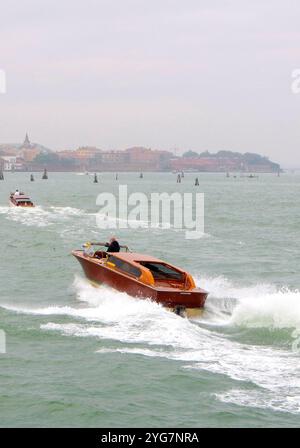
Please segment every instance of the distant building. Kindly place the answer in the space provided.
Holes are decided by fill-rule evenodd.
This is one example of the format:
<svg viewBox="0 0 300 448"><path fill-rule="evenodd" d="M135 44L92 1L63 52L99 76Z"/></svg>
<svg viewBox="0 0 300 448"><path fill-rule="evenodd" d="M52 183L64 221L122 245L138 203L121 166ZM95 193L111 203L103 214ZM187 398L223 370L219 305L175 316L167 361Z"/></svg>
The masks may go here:
<svg viewBox="0 0 300 448"><path fill-rule="evenodd" d="M96 154L100 152L101 150L95 147L91 147L87 146L89 147L81 147L74 151L75 155L76 158L85 160L88 159L94 158Z"/></svg>
<svg viewBox="0 0 300 448"><path fill-rule="evenodd" d="M102 161L101 162L103 165L108 164L124 164L129 163L130 159L128 154L124 151L118 150L113 150L111 151L102 151L99 155L98 161Z"/></svg>
<svg viewBox="0 0 300 448"><path fill-rule="evenodd" d="M27 132L23 143L19 148L19 152L20 156L24 159L25 162L29 162L33 161L35 157L39 154L40 154L41 150L36 147L35 145L32 145L30 141Z"/></svg>
<svg viewBox="0 0 300 448"><path fill-rule="evenodd" d="M61 151L57 153L60 159L66 159L75 161L78 168L82 170L105 171L156 171L168 168L165 163L174 155L166 151L154 151L149 148L139 147L134 147L123 150L114 150L104 151L94 147L83 147L73 151Z"/></svg>
<svg viewBox="0 0 300 448"><path fill-rule="evenodd" d="M5 171L13 171L15 168L16 161L16 157L14 156L2 156L1 158L4 172Z"/></svg>
<svg viewBox="0 0 300 448"><path fill-rule="evenodd" d="M1 156L1 161L0 166L2 166L1 170L2 169L4 171L14 171L14 170L18 171L23 170L24 166L24 162L21 158L14 156Z"/></svg>
<svg viewBox="0 0 300 448"><path fill-rule="evenodd" d="M232 171L240 170L241 166L240 161L232 159L220 159L204 157L199 158L189 157L183 157L179 158L173 159L170 162L170 166L172 170L183 171L204 171L209 172Z"/></svg>
<svg viewBox="0 0 300 448"><path fill-rule="evenodd" d="M81 147L76 150L66 150L60 151L56 153L59 159L66 161L72 162L72 166L80 170L89 170L94 163L95 159L98 157L101 152L101 150L95 147Z"/></svg>
<svg viewBox="0 0 300 448"><path fill-rule="evenodd" d="M215 154L204 153L197 157L193 154L187 153L187 156L174 158L170 160L170 169L177 171L189 171L212 172L228 172L232 171L249 172L277 172L281 169L279 165L270 161L265 157L256 154L248 153L244 154L238 153L233 153L229 151L221 151Z"/></svg>
<svg viewBox="0 0 300 448"><path fill-rule="evenodd" d="M7 156L17 156L18 152L18 148L13 144L1 144L0 147L0 155Z"/></svg>
<svg viewBox="0 0 300 448"><path fill-rule="evenodd" d="M175 171L220 172L232 172L236 171L245 172L280 172L280 165L270 161L268 158L255 153L242 153L223 150L213 153L207 151L200 153L189 150L179 157L168 151L156 150L141 146L136 146L121 150L102 150L93 146L83 146L73 150L65 150L54 152L40 144L31 142L27 132L23 143L13 144L0 144L0 167L3 171L20 170L42 170L46 167L51 170L60 171L110 171L114 172L129 171L141 172L150 171Z"/></svg>
<svg viewBox="0 0 300 448"><path fill-rule="evenodd" d="M32 162L35 158L35 157L41 153L41 152L39 149L35 148L27 148L29 149L24 149L22 152L22 156L25 162Z"/></svg>
<svg viewBox="0 0 300 448"><path fill-rule="evenodd" d="M173 154L167 151L153 150L149 148L139 147L134 147L124 150L129 156L129 162L135 170L138 169L145 171L147 170L149 171L151 170L156 171L163 170L168 168L168 162L173 156Z"/></svg>

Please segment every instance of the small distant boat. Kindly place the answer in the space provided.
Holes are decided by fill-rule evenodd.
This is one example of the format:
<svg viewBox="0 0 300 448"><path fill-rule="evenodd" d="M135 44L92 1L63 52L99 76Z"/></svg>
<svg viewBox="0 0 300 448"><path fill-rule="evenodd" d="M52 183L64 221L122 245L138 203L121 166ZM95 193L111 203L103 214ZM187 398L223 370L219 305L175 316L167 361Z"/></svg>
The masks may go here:
<svg viewBox="0 0 300 448"><path fill-rule="evenodd" d="M187 272L164 261L148 255L137 253L125 252L109 253L102 251L95 250L91 243L86 243L83 250L74 250L72 253L80 263L87 278L95 285L104 284L114 288L119 291L125 292L134 297L150 299L161 304L165 307L169 308L177 314L185 316L191 316L199 314L203 308L208 294L208 292L203 289L196 287L193 277Z"/></svg>
<svg viewBox="0 0 300 448"><path fill-rule="evenodd" d="M35 206L29 197L22 192L18 193L11 193L9 200L10 206L15 207L21 207L28 208L35 207Z"/></svg>

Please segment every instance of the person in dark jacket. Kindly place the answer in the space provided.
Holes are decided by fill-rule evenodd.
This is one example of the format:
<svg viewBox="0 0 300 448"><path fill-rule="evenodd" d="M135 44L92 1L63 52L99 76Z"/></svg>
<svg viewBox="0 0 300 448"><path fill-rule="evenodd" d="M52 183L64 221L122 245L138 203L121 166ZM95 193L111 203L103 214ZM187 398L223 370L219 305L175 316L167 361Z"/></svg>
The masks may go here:
<svg viewBox="0 0 300 448"><path fill-rule="evenodd" d="M128 246L121 246L115 237L113 237L109 240L110 241L105 243L99 242L94 242L88 243L93 246L97 245L106 247L108 252L112 253L113 252L120 252L120 249L123 248L127 251L129 250Z"/></svg>
<svg viewBox="0 0 300 448"><path fill-rule="evenodd" d="M105 247L107 247L107 252L120 252L120 246L118 242L115 237L112 237L109 242L105 244Z"/></svg>

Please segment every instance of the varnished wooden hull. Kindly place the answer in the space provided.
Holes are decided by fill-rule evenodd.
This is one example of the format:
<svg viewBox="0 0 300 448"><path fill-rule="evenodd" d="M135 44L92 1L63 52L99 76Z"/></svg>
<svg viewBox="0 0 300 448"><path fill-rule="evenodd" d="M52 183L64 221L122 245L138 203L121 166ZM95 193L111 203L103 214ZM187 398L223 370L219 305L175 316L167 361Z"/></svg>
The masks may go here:
<svg viewBox="0 0 300 448"><path fill-rule="evenodd" d="M119 291L124 292L134 297L150 299L159 303L166 307L174 309L178 309L178 307L182 307L186 309L200 309L204 307L208 292L200 288L195 288L191 290L185 290L169 287L158 287L145 284L121 272L112 269L108 266L99 262L99 260L84 255L82 251L72 251L73 255L78 259L87 278L97 284L105 284Z"/></svg>

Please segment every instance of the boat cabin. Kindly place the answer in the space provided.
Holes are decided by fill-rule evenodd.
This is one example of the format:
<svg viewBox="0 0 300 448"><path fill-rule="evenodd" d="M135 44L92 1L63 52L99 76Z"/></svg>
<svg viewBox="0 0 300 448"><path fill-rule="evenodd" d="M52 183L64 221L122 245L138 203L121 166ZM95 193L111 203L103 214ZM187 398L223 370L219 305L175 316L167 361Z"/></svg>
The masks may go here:
<svg viewBox="0 0 300 448"><path fill-rule="evenodd" d="M23 194L19 194L19 195L12 194L10 197L10 201L16 206L27 207L33 207L34 205L30 198L27 196Z"/></svg>
<svg viewBox="0 0 300 448"><path fill-rule="evenodd" d="M191 275L184 271L159 259L150 256L137 253L121 252L113 253L109 253L102 251L96 251L92 256L111 269L115 270L125 275L152 286L159 287L170 287L187 290L195 288L196 286Z"/></svg>

